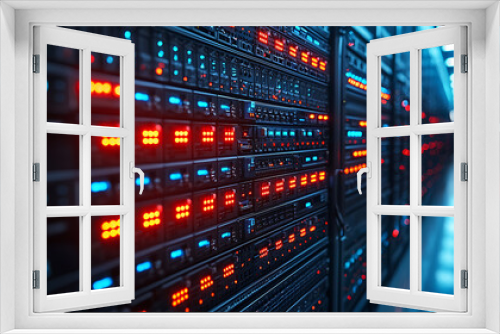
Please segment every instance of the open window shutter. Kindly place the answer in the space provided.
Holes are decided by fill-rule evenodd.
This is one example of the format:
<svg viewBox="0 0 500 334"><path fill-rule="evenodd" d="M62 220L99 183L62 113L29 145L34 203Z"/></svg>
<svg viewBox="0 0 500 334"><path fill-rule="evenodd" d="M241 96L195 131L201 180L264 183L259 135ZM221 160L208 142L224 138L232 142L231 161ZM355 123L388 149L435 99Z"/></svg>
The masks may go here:
<svg viewBox="0 0 500 334"><path fill-rule="evenodd" d="M467 67L466 27L453 26L427 30L371 41L367 48L367 158L368 171L367 184L367 298L373 303L432 311L454 311L463 312L467 310L467 290L464 284L467 267L467 182L462 179L463 164L467 162L466 116L467 106ZM427 49L453 45L454 55L447 65L454 68L454 116L450 122L423 122L422 103L428 96L422 96L422 51ZM440 206L426 205L422 204L422 137L453 133L453 182L454 203L450 206ZM422 230L423 219L446 217L450 219L453 238L451 245L453 275L446 278L453 287L452 292L447 294L426 291L423 287L422 280L422 250L423 241ZM383 126L381 96L384 92L381 86L383 73L382 69L382 56L398 54L409 51L410 63L410 124L401 126ZM382 279L382 216L409 216L409 254L410 258L409 279L409 289L396 288L384 286ZM384 187L382 177L382 139L395 137L406 137L410 144L409 157L410 174L409 205L382 205L382 191Z"/></svg>
<svg viewBox="0 0 500 334"><path fill-rule="evenodd" d="M39 26L34 28L34 52L33 63L34 105L34 254L33 287L35 312L65 312L128 303L134 298L134 144L134 46L130 41L62 28ZM49 53L54 47L63 50L55 61L65 63L73 53L78 66L74 66L77 82L59 80L57 85L70 85L75 88L76 117L72 123L47 117L53 99L47 99L48 94L53 94L57 87L49 85L47 70ZM96 140L103 140L107 138L115 144L119 161L116 166L118 199L116 205L93 205L92 193L97 189L91 179L93 146ZM58 225L63 237L75 239L77 252L74 260L63 265L79 267L77 283L65 291L51 291L48 282L54 267L48 260L48 250L51 246L48 233L55 229L47 229L49 223ZM68 205L51 203L50 194L52 185L47 183L63 174L57 172L58 166L64 165L70 158L65 151L56 151L59 146L72 142L77 143L69 153L76 154L78 166L74 172L75 203L68 200ZM115 124L99 123L95 121L91 105L91 92L98 89L105 93L111 89L119 105L119 115ZM106 277L96 281L102 269L93 261L95 253L92 246L94 239L102 235L103 239L115 240L117 253L116 258L117 270L112 277ZM115 83L96 87L91 82L93 53L105 54L117 59L119 78ZM95 217L117 217L94 227ZM57 152L49 157L54 161L48 161L48 149ZM69 254L56 254L62 258ZM62 78L68 74L61 71ZM55 166L48 172L48 166ZM63 99L69 96L56 96Z"/></svg>

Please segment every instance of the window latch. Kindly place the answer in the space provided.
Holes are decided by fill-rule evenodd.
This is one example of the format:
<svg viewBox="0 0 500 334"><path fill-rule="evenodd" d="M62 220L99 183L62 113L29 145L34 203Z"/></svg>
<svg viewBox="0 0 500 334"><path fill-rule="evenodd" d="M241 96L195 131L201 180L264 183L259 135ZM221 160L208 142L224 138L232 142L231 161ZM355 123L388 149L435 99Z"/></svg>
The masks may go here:
<svg viewBox="0 0 500 334"><path fill-rule="evenodd" d="M466 270L461 270L461 288L463 289L467 289L468 287L468 271Z"/></svg>
<svg viewBox="0 0 500 334"><path fill-rule="evenodd" d="M134 167L134 163L130 161L129 166L130 174L130 178L134 179L134 175L135 173L139 174L140 179L139 180L140 189L139 194L142 195L144 188L144 173L140 168Z"/></svg>
<svg viewBox="0 0 500 334"><path fill-rule="evenodd" d="M32 284L33 289L40 289L40 271L38 270L34 270L33 273L33 286Z"/></svg>
<svg viewBox="0 0 500 334"><path fill-rule="evenodd" d="M468 164L466 163L461 163L461 181L468 181Z"/></svg>
<svg viewBox="0 0 500 334"><path fill-rule="evenodd" d="M362 194L361 186L362 182L362 176L365 172L367 174L367 178L371 178L372 174L371 173L371 162L367 162L367 167L363 168L360 169L357 173L357 188L360 195Z"/></svg>
<svg viewBox="0 0 500 334"><path fill-rule="evenodd" d="M32 176L33 181L38 182L40 181L40 163L34 163L33 166L33 178Z"/></svg>

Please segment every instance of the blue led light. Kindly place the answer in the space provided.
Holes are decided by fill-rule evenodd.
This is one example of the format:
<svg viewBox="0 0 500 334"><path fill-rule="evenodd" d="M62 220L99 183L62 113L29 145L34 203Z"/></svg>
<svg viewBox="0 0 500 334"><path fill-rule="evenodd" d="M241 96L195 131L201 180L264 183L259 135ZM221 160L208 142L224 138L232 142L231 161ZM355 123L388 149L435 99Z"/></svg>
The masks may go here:
<svg viewBox="0 0 500 334"><path fill-rule="evenodd" d="M205 169L201 169L197 171L197 175L200 176L206 176L210 173L207 172L209 171Z"/></svg>
<svg viewBox="0 0 500 334"><path fill-rule="evenodd" d="M135 94L135 100L140 101L149 101L149 95L145 93L137 92Z"/></svg>
<svg viewBox="0 0 500 334"><path fill-rule="evenodd" d="M113 279L110 277L106 277L102 279L94 282L92 286L94 290L96 290L100 289L107 288L113 285Z"/></svg>
<svg viewBox="0 0 500 334"><path fill-rule="evenodd" d="M210 245L210 242L207 240L202 240L198 243L198 247L200 248L205 247Z"/></svg>
<svg viewBox="0 0 500 334"><path fill-rule="evenodd" d="M319 46L320 44L321 43L317 40L312 41L314 42L314 44Z"/></svg>
<svg viewBox="0 0 500 334"><path fill-rule="evenodd" d="M312 206L312 203L310 202L306 202L305 207L308 208Z"/></svg>
<svg viewBox="0 0 500 334"><path fill-rule="evenodd" d="M227 105L220 105L220 108L225 110L229 110L231 108Z"/></svg>
<svg viewBox="0 0 500 334"><path fill-rule="evenodd" d="M311 158L310 157L306 157L305 160L306 162L310 162L311 160Z"/></svg>
<svg viewBox="0 0 500 334"><path fill-rule="evenodd" d="M157 42L157 44L159 47L163 46L163 40L162 42L161 40Z"/></svg>
<svg viewBox="0 0 500 334"><path fill-rule="evenodd" d="M282 135L284 136L282 137L287 137L288 135L288 131L283 131Z"/></svg>
<svg viewBox="0 0 500 334"><path fill-rule="evenodd" d="M221 235L221 237L224 238L222 239L227 238L231 236L231 233L230 232L226 232Z"/></svg>
<svg viewBox="0 0 500 334"><path fill-rule="evenodd" d="M345 266L344 264L345 269L349 269L350 265L350 262L345 262Z"/></svg>
<svg viewBox="0 0 500 334"><path fill-rule="evenodd" d="M173 46L173 48L172 48L174 52L177 52L178 51L178 47L177 46Z"/></svg>
<svg viewBox="0 0 500 334"><path fill-rule="evenodd" d="M96 182L92 182L91 185L91 192L95 192L94 193L105 191L108 190L111 186L110 182L106 181L98 181Z"/></svg>
<svg viewBox="0 0 500 334"><path fill-rule="evenodd" d="M170 173L170 177L169 175L170 180L174 181L181 180L182 178L182 174L180 173L172 173L171 175Z"/></svg>
<svg viewBox="0 0 500 334"><path fill-rule="evenodd" d="M131 37L131 32L127 30L127 31L124 32L124 36L126 39L130 39Z"/></svg>
<svg viewBox="0 0 500 334"><path fill-rule="evenodd" d="M307 134L308 137L312 137L313 134L312 131L308 131Z"/></svg>
<svg viewBox="0 0 500 334"><path fill-rule="evenodd" d="M169 103L172 104L177 104L177 105L181 104L181 99L177 97L172 96L170 97L169 98Z"/></svg>
<svg viewBox="0 0 500 334"><path fill-rule="evenodd" d="M141 263L136 266L136 271L139 272L143 272L151 269L152 267L152 263L150 261L146 261L146 262Z"/></svg>
<svg viewBox="0 0 500 334"><path fill-rule="evenodd" d="M200 55L200 59L203 59L201 60L205 59L205 55Z"/></svg>
<svg viewBox="0 0 500 334"><path fill-rule="evenodd" d="M276 131L275 135L278 137L279 136L281 136L281 131Z"/></svg>
<svg viewBox="0 0 500 334"><path fill-rule="evenodd" d="M269 130L268 132L268 136L274 136L274 131L273 130Z"/></svg>
<svg viewBox="0 0 500 334"><path fill-rule="evenodd" d="M197 103L198 107L204 108L208 107L208 102L204 101L198 101Z"/></svg>
<svg viewBox="0 0 500 334"><path fill-rule="evenodd" d="M108 64L112 64L114 60L112 56L108 56L106 59L106 61Z"/></svg>
<svg viewBox="0 0 500 334"><path fill-rule="evenodd" d="M313 156L312 160L315 161L319 160L318 159L318 157L317 156Z"/></svg>
<svg viewBox="0 0 500 334"><path fill-rule="evenodd" d="M188 55L191 55L192 53L191 49L190 51L189 49L187 52Z"/></svg>
<svg viewBox="0 0 500 334"><path fill-rule="evenodd" d="M182 249L177 249L179 250L172 251L170 254L170 258L173 259L178 258L184 255L182 254L184 253Z"/></svg>
<svg viewBox="0 0 500 334"><path fill-rule="evenodd" d="M293 137L296 135L295 131L290 131L290 136Z"/></svg>
<svg viewBox="0 0 500 334"><path fill-rule="evenodd" d="M221 167L221 172L225 173L230 171L230 168L228 167Z"/></svg>
<svg viewBox="0 0 500 334"><path fill-rule="evenodd" d="M362 132L360 131L348 131L347 134L348 137L355 137L357 138L362 137Z"/></svg>
<svg viewBox="0 0 500 334"><path fill-rule="evenodd" d="M356 254L358 255L356 256L361 256L363 252L363 250L361 247L360 249L358 249Z"/></svg>
<svg viewBox="0 0 500 334"><path fill-rule="evenodd" d="M174 61L178 61L178 56L176 55L174 55L173 59Z"/></svg>
<svg viewBox="0 0 500 334"><path fill-rule="evenodd" d="M179 73L179 71L178 70L174 70L174 75L178 75Z"/></svg>
<svg viewBox="0 0 500 334"><path fill-rule="evenodd" d="M295 26L295 30L300 31L301 30L300 26Z"/></svg>
<svg viewBox="0 0 500 334"><path fill-rule="evenodd" d="M150 177L146 176L144 178L144 185L147 185L151 183L151 181ZM140 178L136 178L135 182L137 186L140 186Z"/></svg>
<svg viewBox="0 0 500 334"><path fill-rule="evenodd" d="M158 57L163 57L164 55L164 51L162 50L161 49L158 53Z"/></svg>

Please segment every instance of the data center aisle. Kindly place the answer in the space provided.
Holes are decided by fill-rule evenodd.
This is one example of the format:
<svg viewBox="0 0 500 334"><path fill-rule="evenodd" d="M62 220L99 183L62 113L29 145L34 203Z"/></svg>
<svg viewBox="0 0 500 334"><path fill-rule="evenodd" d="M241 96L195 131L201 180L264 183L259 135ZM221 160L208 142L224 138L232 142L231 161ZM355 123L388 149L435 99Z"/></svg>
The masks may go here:
<svg viewBox="0 0 500 334"><path fill-rule="evenodd" d="M424 291L453 294L453 259L454 225L453 218L449 217L429 217L422 225L423 258L422 263L422 272L423 278L422 287ZM454 202L453 173L453 166L448 166L441 179L435 186L435 192L427 198L426 204L444 201L444 205L452 206ZM401 264L393 274L388 286L394 286L409 287L409 274L407 270L409 267L409 252L403 252L400 261ZM381 305L377 305L374 311L379 312L419 312L418 310Z"/></svg>

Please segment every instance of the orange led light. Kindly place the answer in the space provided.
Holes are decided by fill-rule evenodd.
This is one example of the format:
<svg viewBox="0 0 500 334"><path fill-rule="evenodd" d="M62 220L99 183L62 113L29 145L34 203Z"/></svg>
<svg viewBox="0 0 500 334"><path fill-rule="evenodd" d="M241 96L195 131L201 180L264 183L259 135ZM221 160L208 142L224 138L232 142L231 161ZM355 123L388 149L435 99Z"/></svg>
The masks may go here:
<svg viewBox="0 0 500 334"><path fill-rule="evenodd" d="M367 150L361 150L359 151L353 151L352 155L355 157L363 157L367 156Z"/></svg>
<svg viewBox="0 0 500 334"><path fill-rule="evenodd" d="M156 210L150 211L145 212L142 217L143 219L143 225L146 229L147 228L161 224L161 220L160 216L162 211L162 205L157 205Z"/></svg>
<svg viewBox="0 0 500 334"><path fill-rule="evenodd" d="M317 182L318 178L318 174L319 173L315 172L311 174L310 177L310 182L313 183Z"/></svg>
<svg viewBox="0 0 500 334"><path fill-rule="evenodd" d="M101 224L101 230L103 231L101 235L102 238L105 239L113 238L119 235L120 235L120 219L116 219L116 220L105 221L105 222Z"/></svg>
<svg viewBox="0 0 500 334"><path fill-rule="evenodd" d="M306 52L301 52L301 61L305 63L308 63L309 59L309 54Z"/></svg>
<svg viewBox="0 0 500 334"><path fill-rule="evenodd" d="M270 193L270 187L269 182L268 182L261 184L261 196L268 196Z"/></svg>
<svg viewBox="0 0 500 334"><path fill-rule="evenodd" d="M307 232L306 228L302 228L301 230L300 228L300 237L304 237L305 236Z"/></svg>
<svg viewBox="0 0 500 334"><path fill-rule="evenodd" d="M224 131L224 142L228 143L230 142L234 142L235 138L235 132L234 128L225 128Z"/></svg>
<svg viewBox="0 0 500 334"><path fill-rule="evenodd" d="M106 147L107 146L120 146L121 141L120 138L112 137L105 137L101 140L101 144Z"/></svg>
<svg viewBox="0 0 500 334"><path fill-rule="evenodd" d="M189 132L187 131L176 131L174 132L175 138L174 140L176 144L187 144L188 142L188 138Z"/></svg>
<svg viewBox="0 0 500 334"><path fill-rule="evenodd" d="M268 247L265 247L259 250L259 257L262 258L266 257L268 254Z"/></svg>
<svg viewBox="0 0 500 334"><path fill-rule="evenodd" d="M230 206L234 205L235 201L235 191L233 190L231 190L226 192L224 197L225 201L225 206Z"/></svg>
<svg viewBox="0 0 500 334"><path fill-rule="evenodd" d="M300 185L302 186L306 186L308 182L307 179L307 174L303 175L300 178Z"/></svg>
<svg viewBox="0 0 500 334"><path fill-rule="evenodd" d="M359 126L364 127L368 126L367 125L367 122L365 121L359 121Z"/></svg>
<svg viewBox="0 0 500 334"><path fill-rule="evenodd" d="M212 286L214 282L213 281L210 275L205 277L200 280L200 288L202 291Z"/></svg>
<svg viewBox="0 0 500 334"><path fill-rule="evenodd" d="M288 51L289 55L293 57L297 57L297 55L298 47L294 46L289 46Z"/></svg>
<svg viewBox="0 0 500 334"><path fill-rule="evenodd" d="M319 64L319 69L323 71L326 71L326 62L322 61L320 61Z"/></svg>
<svg viewBox="0 0 500 334"><path fill-rule="evenodd" d="M278 51L283 52L284 50L284 42L280 40L276 39L274 43L275 43L275 49Z"/></svg>
<svg viewBox="0 0 500 334"><path fill-rule="evenodd" d="M268 44L268 33L263 31L259 31L258 34L258 38L259 42L263 43L264 44Z"/></svg>
<svg viewBox="0 0 500 334"><path fill-rule="evenodd" d="M234 271L235 267L234 264L229 264L223 268L223 278L229 277L230 276L234 274L235 270Z"/></svg>
<svg viewBox="0 0 500 334"><path fill-rule="evenodd" d="M282 179L278 181L277 181L275 185L275 192L277 192L278 193L283 191L284 189L284 180Z"/></svg>
<svg viewBox="0 0 500 334"><path fill-rule="evenodd" d="M190 213L190 208L191 200L187 200L181 205L177 205L175 209L176 213L176 219L179 220L189 217Z"/></svg>
<svg viewBox="0 0 500 334"><path fill-rule="evenodd" d="M295 234L293 233L288 236L288 241L289 243L293 243L295 240Z"/></svg>
<svg viewBox="0 0 500 334"><path fill-rule="evenodd" d="M208 129L203 129L202 134L202 142L205 143L213 143L214 141L214 137L215 131L211 128L206 128Z"/></svg>
<svg viewBox="0 0 500 334"><path fill-rule="evenodd" d="M278 250L282 248L283 244L282 240L279 240L275 242L275 249Z"/></svg>
<svg viewBox="0 0 500 334"><path fill-rule="evenodd" d="M315 119L315 114L310 114L309 117L311 119Z"/></svg>
<svg viewBox="0 0 500 334"><path fill-rule="evenodd" d="M217 195L213 194L204 198L203 199L202 203L202 208L203 212L209 212L214 210L214 205L216 196Z"/></svg>
<svg viewBox="0 0 500 334"><path fill-rule="evenodd" d="M178 305L184 302L189 299L188 289L186 288L184 288L175 293L173 293L171 297L172 301L172 306L176 307Z"/></svg>
<svg viewBox="0 0 500 334"><path fill-rule="evenodd" d="M318 67L319 59L320 58L311 58L311 65L315 68L317 68Z"/></svg>
<svg viewBox="0 0 500 334"><path fill-rule="evenodd" d="M143 135L142 143L145 145L158 145L160 141L160 135L162 128L161 126L157 124L154 128L150 129L146 129L142 131L142 137Z"/></svg>
<svg viewBox="0 0 500 334"><path fill-rule="evenodd" d="M91 81L91 94L104 95L111 95L112 92L119 96L120 89L120 85L115 85L113 89L113 87L112 83L108 82Z"/></svg>
<svg viewBox="0 0 500 334"><path fill-rule="evenodd" d="M325 171L321 171L320 173L319 171L319 181L322 181L326 179L326 173Z"/></svg>

